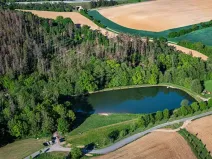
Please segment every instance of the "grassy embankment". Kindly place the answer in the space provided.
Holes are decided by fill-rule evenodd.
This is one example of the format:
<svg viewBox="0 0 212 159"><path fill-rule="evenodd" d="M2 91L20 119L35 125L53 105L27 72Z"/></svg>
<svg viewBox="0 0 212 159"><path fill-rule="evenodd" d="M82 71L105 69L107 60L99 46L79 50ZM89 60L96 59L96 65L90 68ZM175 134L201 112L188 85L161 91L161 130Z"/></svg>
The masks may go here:
<svg viewBox="0 0 212 159"><path fill-rule="evenodd" d="M212 110L212 108L210 108L210 109L202 111L195 112L194 114L190 114L185 116L178 117L170 116L172 117L168 120L157 121L157 122L153 124L151 123L146 127L141 127L135 128L134 126L137 120L137 118L135 115L135 119L117 123L118 124L111 124L107 126L101 126L93 128L87 128L86 121L76 129L69 134L66 135L66 141L72 145L77 146L85 146L89 144L95 144L96 149L97 148L101 148L106 147L114 143L139 132L141 132L151 128L157 125L171 121L172 121L183 118L189 117L203 113ZM108 137L109 134L113 131L119 130L118 131L124 130L128 129L129 131L127 135L125 136L119 136L115 141L111 141ZM175 124L172 128L177 127ZM115 115L117 114L112 114L111 116ZM106 117L110 118L110 116L110 115ZM179 122L178 126L180 126ZM82 131L85 130L87 131Z"/></svg>
<svg viewBox="0 0 212 159"><path fill-rule="evenodd" d="M45 153L40 155L35 159L65 159L67 155L68 157L69 153L70 152L52 152L50 153Z"/></svg>
<svg viewBox="0 0 212 159"><path fill-rule="evenodd" d="M190 133L185 129L181 129L179 132L180 135L184 137L184 138L187 142L198 159L212 159L212 157L206 148L206 145L202 143L203 142L194 135Z"/></svg>
<svg viewBox="0 0 212 159"><path fill-rule="evenodd" d="M0 156L4 158L5 159L20 159L25 157L35 152L44 147L42 143L46 141L46 139L33 139L32 138L28 139L18 140L5 146L0 148Z"/></svg>

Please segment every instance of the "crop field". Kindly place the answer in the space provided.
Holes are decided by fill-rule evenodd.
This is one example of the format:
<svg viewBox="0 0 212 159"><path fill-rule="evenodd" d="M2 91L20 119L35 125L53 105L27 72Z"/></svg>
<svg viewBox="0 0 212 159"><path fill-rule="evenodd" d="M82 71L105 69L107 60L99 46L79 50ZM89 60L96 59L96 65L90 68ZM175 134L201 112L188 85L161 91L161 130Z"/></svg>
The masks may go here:
<svg viewBox="0 0 212 159"><path fill-rule="evenodd" d="M147 135L115 151L111 153L101 156L95 158L98 159L109 159L107 158L114 159L136 159L140 158L145 159L156 159L154 158L161 159L180 159L184 158L189 159L194 159L196 158L191 149L187 143L182 136L175 132L174 133L158 132L154 132L152 133Z"/></svg>
<svg viewBox="0 0 212 159"><path fill-rule="evenodd" d="M206 149L207 147L208 151L212 152L212 131L211 133L212 127L212 116L209 116L193 121L192 122L190 125L188 125L186 129L191 133L195 135L197 134L197 137L202 140L203 143L206 144Z"/></svg>
<svg viewBox="0 0 212 159"><path fill-rule="evenodd" d="M201 42L206 45L211 46L212 46L212 27L208 27L210 28L207 28L195 31L185 35L183 35L179 37L170 39L170 40L178 42L178 41L185 40L193 42Z"/></svg>
<svg viewBox="0 0 212 159"><path fill-rule="evenodd" d="M168 35L171 32L191 28L193 24L197 24L208 21L212 20L212 10L209 8L212 7L212 3L209 3L209 0L197 1L199 0L189 0L181 2L181 1L172 0L167 2L167 0L161 0L159 1L152 1L143 3L127 5L109 8L98 10L100 11L94 10L89 11L89 15L92 16L110 29L119 32L127 33L135 35L153 37L151 38L166 37L169 41L178 42L182 40L188 40L192 42L201 42L204 44L209 46L212 45L212 27L207 28L191 32L191 33L175 38L168 38ZM169 6L179 6L177 7L171 7Z"/></svg>
<svg viewBox="0 0 212 159"><path fill-rule="evenodd" d="M177 28L194 24L202 22L212 20L212 9L211 11L212 5L211 0L185 0L187 1L181 0L155 0L153 1L139 3L121 6L100 9L99 11L102 15L116 23L126 27L141 30L155 31L157 32L173 28Z"/></svg>

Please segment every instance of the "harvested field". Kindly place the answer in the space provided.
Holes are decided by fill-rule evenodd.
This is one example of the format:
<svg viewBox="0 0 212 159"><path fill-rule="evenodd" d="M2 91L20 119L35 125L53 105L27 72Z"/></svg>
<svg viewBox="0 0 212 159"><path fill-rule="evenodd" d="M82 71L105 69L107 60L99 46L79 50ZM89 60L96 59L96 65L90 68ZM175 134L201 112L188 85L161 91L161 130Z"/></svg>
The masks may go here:
<svg viewBox="0 0 212 159"><path fill-rule="evenodd" d="M193 121L192 122L190 125L188 125L186 129L191 133L193 134L197 134L198 133L197 137L202 140L203 143L206 144L206 149L207 147L208 151L212 152L212 130L211 132L212 128L212 116L209 116Z"/></svg>
<svg viewBox="0 0 212 159"><path fill-rule="evenodd" d="M181 0L155 0L157 1L152 1L139 3L120 6L102 9L99 10L100 14L113 21L114 22L126 27L141 30L156 31L160 31L167 30L171 28L176 28L189 25L198 23L211 20L212 18L212 0L185 0L187 1Z"/></svg>
<svg viewBox="0 0 212 159"><path fill-rule="evenodd" d="M40 17L47 18L56 19L57 16L63 16L65 18L67 17L72 19L72 20L75 24L86 25L90 26L92 28L90 29L96 30L100 30L105 36L106 34L106 33L110 36L114 36L116 35L112 32L108 32L107 30L101 28L94 23L90 20L83 16L79 13L75 12L59 12L45 11L29 10L21 10L23 11L30 12Z"/></svg>
<svg viewBox="0 0 212 159"><path fill-rule="evenodd" d="M100 159L109 159L107 158L114 159L118 159L116 158L125 159L136 159L140 158L145 159L156 159L154 158L161 159L180 159L184 158L189 159L194 159L196 158L186 141L184 140L182 136L175 132L173 133L158 132L154 132L152 133L147 135L138 140L111 153L98 157L95 158Z"/></svg>

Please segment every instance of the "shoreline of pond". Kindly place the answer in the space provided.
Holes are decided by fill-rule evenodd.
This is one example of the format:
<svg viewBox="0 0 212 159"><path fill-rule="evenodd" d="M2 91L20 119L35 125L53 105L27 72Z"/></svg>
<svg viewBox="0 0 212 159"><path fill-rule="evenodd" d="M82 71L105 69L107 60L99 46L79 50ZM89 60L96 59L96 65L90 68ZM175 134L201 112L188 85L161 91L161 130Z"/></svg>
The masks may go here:
<svg viewBox="0 0 212 159"><path fill-rule="evenodd" d="M183 91L192 97L197 101L199 102L202 101L207 101L210 99L201 96L201 95L190 90L184 87L178 85L167 83L160 83L162 84L157 84L153 85L149 84L139 85L121 86L119 87L107 88L100 90L89 92L82 95L86 95L98 93L111 91L122 90L135 88L139 88L154 87L167 87L168 90L168 88L177 89ZM76 96L78 96L77 94Z"/></svg>

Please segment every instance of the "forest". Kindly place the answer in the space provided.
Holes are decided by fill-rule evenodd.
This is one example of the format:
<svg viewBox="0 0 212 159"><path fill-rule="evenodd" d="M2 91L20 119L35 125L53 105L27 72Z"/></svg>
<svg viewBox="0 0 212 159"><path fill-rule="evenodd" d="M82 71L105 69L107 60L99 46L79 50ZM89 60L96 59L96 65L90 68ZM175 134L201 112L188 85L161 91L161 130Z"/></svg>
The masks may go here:
<svg viewBox="0 0 212 159"><path fill-rule="evenodd" d="M81 95L85 93L102 89L120 86L149 84L168 83L178 84L198 93L202 93L204 81L212 78L212 62L210 59L206 61L178 52L174 47L168 46L165 40L155 39L151 43L147 37L144 41L141 37L122 34L110 39L102 34L97 30L92 30L87 26L75 26L70 18L64 18L60 16L55 20L40 18L30 13L8 10L0 10L0 76L0 94L1 98L0 105L0 126L1 124L0 136L1 144L8 142L7 139L16 138L23 138L31 136L45 136L57 130L63 133L68 132L75 127L75 123L76 115L74 102L67 98L76 95Z"/></svg>
<svg viewBox="0 0 212 159"><path fill-rule="evenodd" d="M11 9L15 9L32 10L37 10L48 11L65 12L72 12L74 9L74 7L69 4L64 3L60 2L62 3L49 3L35 4L31 3L27 4L24 4L12 3L7 6Z"/></svg>
<svg viewBox="0 0 212 159"><path fill-rule="evenodd" d="M56 3L48 3L48 2L40 4L39 3L35 4L33 3L23 4L13 3L13 1L12 0L10 4L7 4L7 7L11 9L16 9L33 10L51 11L62 12L71 12L75 9L75 5L77 4L63 3L64 2ZM79 2L79 3L76 5L81 6L82 4L83 8L88 9L96 8L100 7L104 7L118 5L119 3L115 1L111 0L111 1L104 0L103 0L96 1L92 1L88 2L88 5L84 5L84 4ZM5 2L4 5L6 5ZM34 2L33 0L32 2Z"/></svg>

